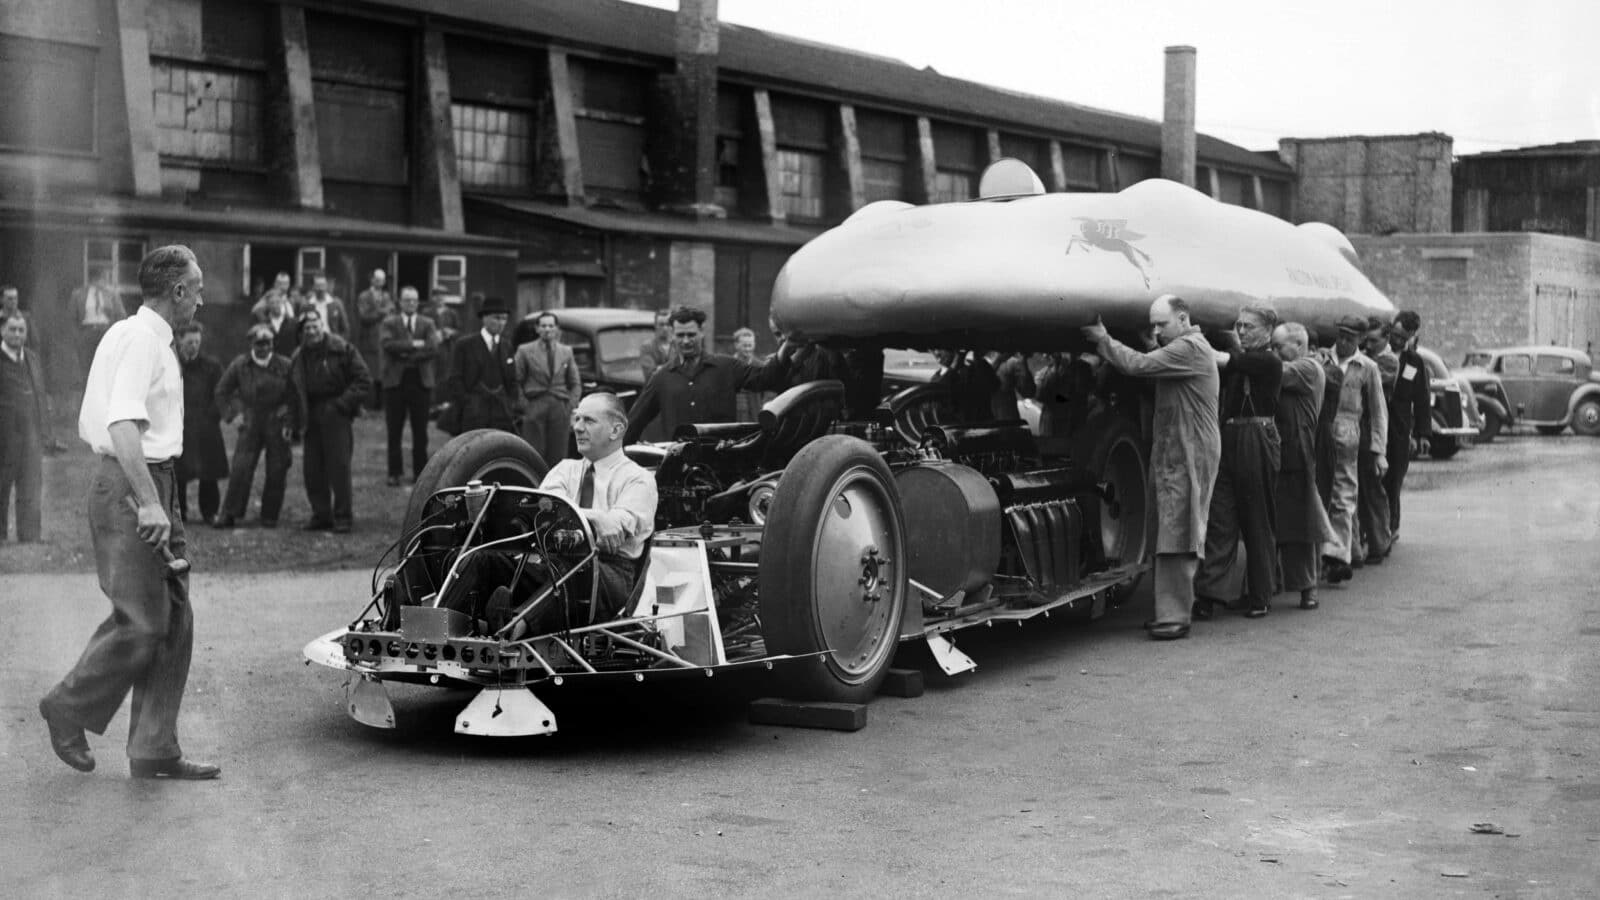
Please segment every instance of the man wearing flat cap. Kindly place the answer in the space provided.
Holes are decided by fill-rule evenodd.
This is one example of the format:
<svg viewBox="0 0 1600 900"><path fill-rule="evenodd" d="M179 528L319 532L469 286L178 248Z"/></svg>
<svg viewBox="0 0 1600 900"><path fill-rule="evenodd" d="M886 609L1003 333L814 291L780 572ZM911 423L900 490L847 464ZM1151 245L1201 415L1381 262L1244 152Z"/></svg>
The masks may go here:
<svg viewBox="0 0 1600 900"><path fill-rule="evenodd" d="M1333 423L1333 474L1329 514L1335 538L1324 546L1324 567L1331 584L1351 578L1352 553L1360 551L1356 536L1360 466L1365 463L1380 482L1387 469L1386 449L1388 428L1387 411L1380 370L1373 360L1358 352L1358 344L1369 329L1367 319L1348 315L1338 322L1338 337L1331 356L1332 363L1342 372L1342 383Z"/></svg>
<svg viewBox="0 0 1600 900"><path fill-rule="evenodd" d="M291 464L290 444L285 433L289 405L292 399L289 386L290 358L275 351L276 336L270 325L259 323L248 329L249 351L236 357L223 373L217 389L217 404L224 423L243 415L228 478L228 487L215 527L232 528L246 516L256 465L264 451L266 459L266 474L260 502L260 525L265 528L276 528L285 492L286 474Z"/></svg>
<svg viewBox="0 0 1600 900"><path fill-rule="evenodd" d="M479 309L480 330L461 335L452 347L445 392L451 407L441 419L441 426L454 435L473 429L488 428L514 431L514 414L517 392L515 365L515 348L504 334L510 310L502 299L490 296L484 300Z"/></svg>

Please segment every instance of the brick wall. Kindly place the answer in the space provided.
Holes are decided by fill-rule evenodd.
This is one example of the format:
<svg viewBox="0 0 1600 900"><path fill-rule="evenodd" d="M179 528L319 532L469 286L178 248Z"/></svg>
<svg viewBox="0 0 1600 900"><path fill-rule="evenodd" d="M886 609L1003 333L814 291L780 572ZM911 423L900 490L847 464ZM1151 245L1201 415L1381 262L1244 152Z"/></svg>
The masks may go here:
<svg viewBox="0 0 1600 900"><path fill-rule="evenodd" d="M1525 233L1438 233L1377 236L1351 235L1366 275L1400 309L1414 309L1423 317L1423 344L1436 350L1450 363L1457 366L1467 349L1537 342L1585 348L1590 340L1600 340L1600 243L1565 237Z"/></svg>
<svg viewBox="0 0 1600 900"><path fill-rule="evenodd" d="M1441 232L1450 230L1452 178L1451 171L1452 139L1440 133L1414 135L1317 139L1281 139L1279 157L1297 171L1293 209L1293 222L1320 221L1333 225L1348 234L1381 234L1397 232Z"/></svg>

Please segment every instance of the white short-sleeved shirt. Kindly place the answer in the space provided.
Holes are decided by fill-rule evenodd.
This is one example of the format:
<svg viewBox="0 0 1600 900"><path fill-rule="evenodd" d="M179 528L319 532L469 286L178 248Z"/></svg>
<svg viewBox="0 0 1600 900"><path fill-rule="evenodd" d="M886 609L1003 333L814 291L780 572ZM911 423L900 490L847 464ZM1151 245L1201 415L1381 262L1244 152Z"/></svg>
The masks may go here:
<svg viewBox="0 0 1600 900"><path fill-rule="evenodd" d="M131 420L140 425L143 454L148 462L166 461L183 453L183 387L180 367L172 346L173 332L167 321L148 307L141 306L135 315L113 324L102 338L91 362L79 418L79 436L98 454L115 455L108 428L113 422Z"/></svg>
<svg viewBox="0 0 1600 900"><path fill-rule="evenodd" d="M592 464L595 472L593 505L589 516L608 519L618 524L625 536L617 554L637 561L643 554L645 541L653 533L658 494L654 476L628 458L620 448L610 455ZM584 469L592 463L582 458L561 460L551 468L539 486L541 490L562 494L576 503L579 497Z"/></svg>

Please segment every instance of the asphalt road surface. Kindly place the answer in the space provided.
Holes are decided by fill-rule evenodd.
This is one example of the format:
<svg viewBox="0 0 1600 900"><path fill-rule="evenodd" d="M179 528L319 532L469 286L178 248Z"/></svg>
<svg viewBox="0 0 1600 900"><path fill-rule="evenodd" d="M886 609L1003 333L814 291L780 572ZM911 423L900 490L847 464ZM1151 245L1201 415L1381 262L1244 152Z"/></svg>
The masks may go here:
<svg viewBox="0 0 1600 900"><path fill-rule="evenodd" d="M35 701L69 666L106 608L91 576L0 575L0 614L8 624L10 661L0 673L0 894L12 897L684 896L1417 897L1593 897L1600 888L1600 667L1600 441L1522 437L1473 450L1446 464L1416 463L1401 542L1391 560L1325 592L1322 610L1303 613L1286 598L1261 622L1234 616L1198 625L1191 640L1155 644L1141 634L1149 593L1093 624L1051 621L961 636L979 670L954 680L937 674L923 651L901 654L930 673L924 697L874 701L865 731L844 733L748 725L738 685L555 696L562 731L554 737L497 741L454 736L450 722L469 694L422 688L402 692L398 731L372 731L342 714L339 673L300 664L300 645L356 615L366 572L194 577L197 647L182 728L187 753L225 766L219 782L130 782L121 754L125 716L92 742L102 765L90 776L70 771L51 755Z"/></svg>

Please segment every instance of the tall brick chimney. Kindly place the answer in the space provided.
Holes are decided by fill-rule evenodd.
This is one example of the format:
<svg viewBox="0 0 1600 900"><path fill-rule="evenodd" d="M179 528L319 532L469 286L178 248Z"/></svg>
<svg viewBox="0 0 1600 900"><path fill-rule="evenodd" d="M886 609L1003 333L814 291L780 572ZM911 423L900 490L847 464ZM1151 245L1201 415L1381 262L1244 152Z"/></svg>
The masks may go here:
<svg viewBox="0 0 1600 900"><path fill-rule="evenodd" d="M1164 109L1161 136L1161 177L1192 187L1195 186L1196 139L1195 130L1196 84L1196 48L1179 45L1165 48Z"/></svg>
<svg viewBox="0 0 1600 900"><path fill-rule="evenodd" d="M675 72L666 79L675 119L664 128L671 135L663 167L662 204L675 211L705 217L725 214L715 203L717 111L717 75L719 44L718 0L679 0L675 33Z"/></svg>

